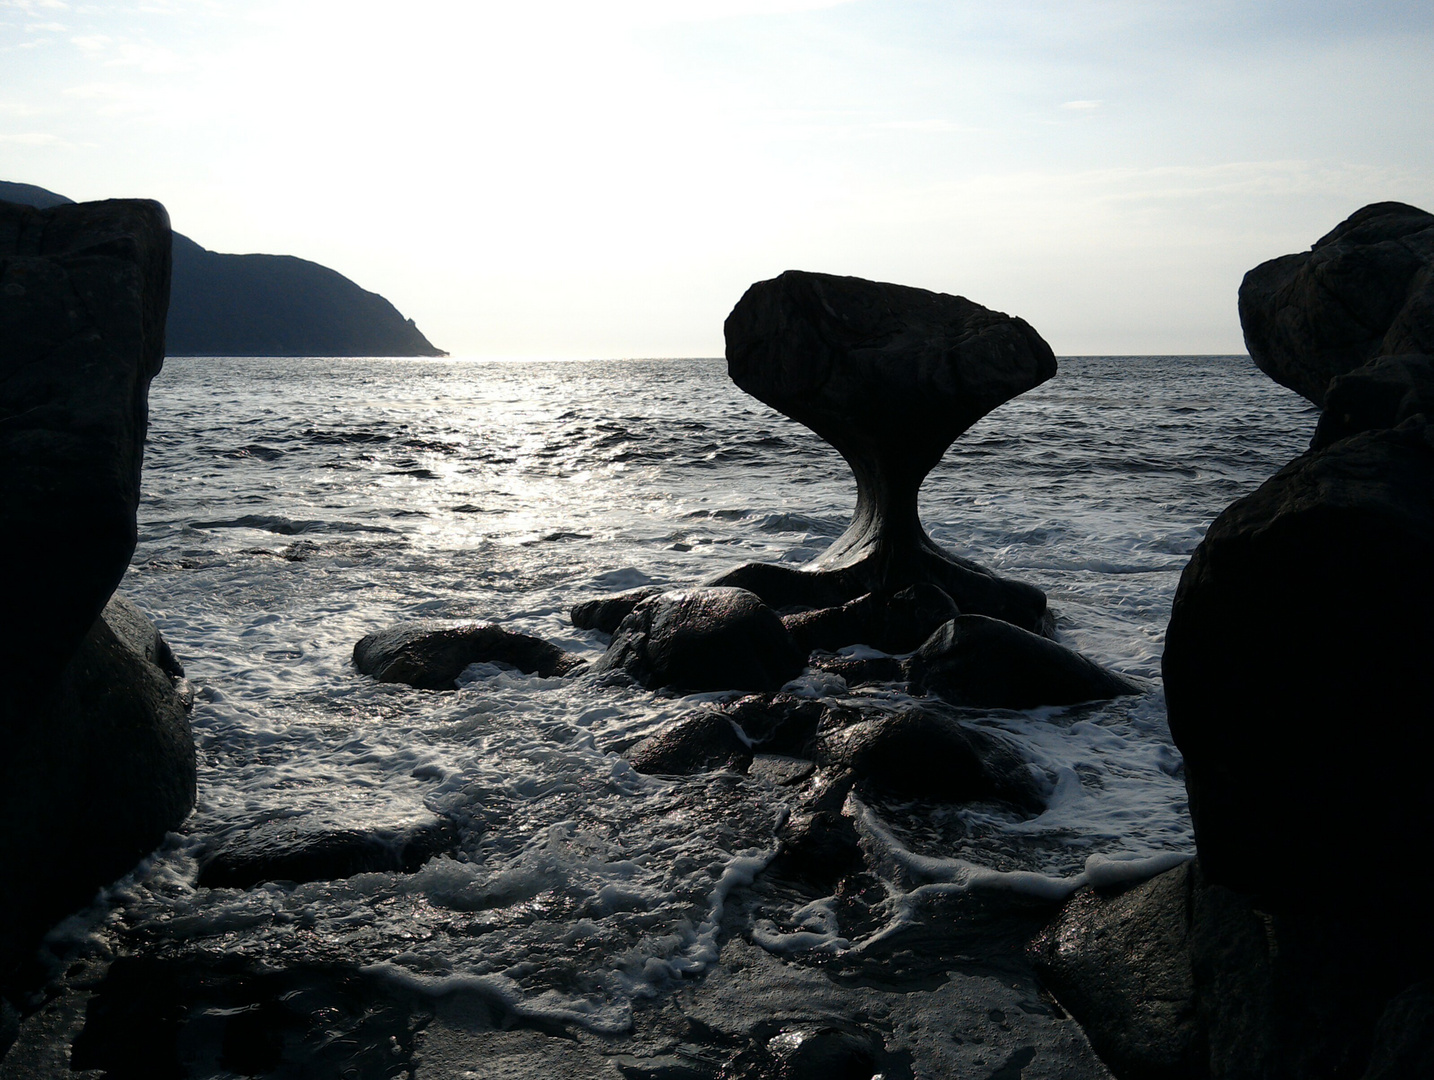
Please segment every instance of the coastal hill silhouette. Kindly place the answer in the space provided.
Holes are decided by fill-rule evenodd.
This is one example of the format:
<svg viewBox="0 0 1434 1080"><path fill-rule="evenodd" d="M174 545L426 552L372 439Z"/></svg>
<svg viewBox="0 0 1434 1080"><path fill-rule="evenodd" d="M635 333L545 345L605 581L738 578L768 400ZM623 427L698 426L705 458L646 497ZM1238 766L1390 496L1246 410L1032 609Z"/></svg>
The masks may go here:
<svg viewBox="0 0 1434 1080"><path fill-rule="evenodd" d="M333 269L289 255L216 253L175 232L173 236L173 272L165 351L173 356L442 356L448 354L437 348L383 296L367 291ZM0 181L0 199L44 208L73 202L68 198L35 185Z"/></svg>

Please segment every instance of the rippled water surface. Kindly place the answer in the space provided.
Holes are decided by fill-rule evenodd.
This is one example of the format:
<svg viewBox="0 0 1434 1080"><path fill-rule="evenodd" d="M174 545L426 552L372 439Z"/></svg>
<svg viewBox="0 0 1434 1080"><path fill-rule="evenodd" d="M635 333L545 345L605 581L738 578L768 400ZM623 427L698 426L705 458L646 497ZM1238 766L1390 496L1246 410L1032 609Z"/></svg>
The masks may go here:
<svg viewBox="0 0 1434 1080"><path fill-rule="evenodd" d="M596 658L606 641L567 623L573 602L649 582L692 583L748 560L807 562L843 529L855 497L847 466L812 434L735 389L719 360L502 363L437 360L170 359L153 386L140 545L123 588L158 620L200 691L193 717L201 758L199 807L187 831L108 898L108 924L159 944L210 943L258 957L343 955L409 980L486 986L516 1012L575 1018L597 1030L622 1030L633 1002L710 963L721 908L769 859L787 796L758 779L719 774L676 781L638 776L615 751L695 706L695 700L477 667L449 694L378 685L353 671L349 654L357 638L399 618L490 618ZM1025 821L997 808L849 807L886 880L885 927L920 917L925 896L983 881L1058 893L1096 857L1147 857L1192 850L1178 755L1169 742L1158 672L1163 633L1179 572L1214 515L1305 447L1314 410L1237 358L1082 358L1063 360L1057 378L985 418L950 451L923 488L922 517L938 542L1048 591L1062 641L1149 686L1147 694L1098 706L968 715L1013 742L1044 778L1049 810ZM340 882L234 890L195 887L199 848L263 819L308 813L336 823L383 824L427 809L459 823L461 847L411 875L366 874ZM878 927L843 926L834 906L770 912L752 936L774 950L859 949ZM834 694L831 678L806 677L801 693Z"/></svg>

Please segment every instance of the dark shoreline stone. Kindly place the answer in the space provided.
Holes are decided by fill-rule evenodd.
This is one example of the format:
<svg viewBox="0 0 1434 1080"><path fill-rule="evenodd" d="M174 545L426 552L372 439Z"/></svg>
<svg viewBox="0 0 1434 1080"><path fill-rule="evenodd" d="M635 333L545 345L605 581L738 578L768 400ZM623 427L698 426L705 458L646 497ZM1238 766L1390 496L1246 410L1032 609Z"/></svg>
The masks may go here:
<svg viewBox="0 0 1434 1080"><path fill-rule="evenodd" d="M609 634L614 633L622 621L641 601L665 591L661 586L648 586L629 590L619 594L577 604L570 609L570 620L576 629L592 629Z"/></svg>
<svg viewBox="0 0 1434 1080"><path fill-rule="evenodd" d="M541 677L565 676L586 665L586 661L544 640L483 622L448 623L426 621L398 623L361 639L354 647L353 658L357 670L382 682L403 683L420 689L453 690L457 677L473 663L501 663Z"/></svg>
<svg viewBox="0 0 1434 1080"><path fill-rule="evenodd" d="M747 588L775 607L835 607L870 591L887 595L914 583L932 584L946 592L961 610L1005 619L1031 630L1044 627L1045 595L1033 586L1007 580L936 546L918 520L917 495L922 481L957 437L994 408L1056 374L1056 360L1049 347L1027 323L956 296L849 277L789 271L750 287L724 323L729 376L741 389L816 432L839 452L852 468L858 487L857 506L850 526L817 561L804 570L750 564L717 578L712 584Z"/></svg>

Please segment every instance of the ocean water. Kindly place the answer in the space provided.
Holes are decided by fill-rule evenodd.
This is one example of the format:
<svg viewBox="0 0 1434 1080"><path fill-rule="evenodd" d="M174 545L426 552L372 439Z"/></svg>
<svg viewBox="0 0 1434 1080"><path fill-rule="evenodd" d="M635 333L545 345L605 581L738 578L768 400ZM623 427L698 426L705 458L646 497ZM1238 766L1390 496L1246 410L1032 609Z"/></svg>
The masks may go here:
<svg viewBox="0 0 1434 1080"><path fill-rule="evenodd" d="M350 653L357 638L402 618L487 618L597 658L606 639L571 628L566 611L577 601L647 583L690 584L750 560L805 563L844 529L856 492L844 462L815 436L734 388L721 361L544 362L171 358L153 385L138 548L123 589L158 621L199 691L192 719L200 757L199 807L185 829L60 933L57 943L103 937L157 950L216 949L264 962L341 959L439 994L460 985L486 994L514 1015L574 1021L600 1033L626 1030L636 1001L660 994L713 963L724 905L762 873L793 796L763 780L722 773L676 780L637 775L618 751L719 694L683 697L476 666L447 694L376 683L353 670ZM996 806L849 805L885 894L858 926L835 900L772 902L751 917L750 940L783 956L853 954L938 910L943 897L969 890L1012 890L1057 899L1085 881L1151 873L1193 853L1179 754L1169 739L1158 665L1178 573L1215 514L1303 450L1316 420L1313 407L1271 382L1242 357L1066 358L1055 379L990 414L954 446L923 487L922 518L938 543L1047 590L1061 641L1141 683L1143 695L1065 709L967 711L965 719L1010 741L1047 790L1046 812L1025 818ZM344 881L215 890L195 886L201 849L262 821L303 815L337 825L383 825L430 811L456 822L461 845L413 874L366 873ZM842 696L840 681L808 673L793 688L811 696Z"/></svg>

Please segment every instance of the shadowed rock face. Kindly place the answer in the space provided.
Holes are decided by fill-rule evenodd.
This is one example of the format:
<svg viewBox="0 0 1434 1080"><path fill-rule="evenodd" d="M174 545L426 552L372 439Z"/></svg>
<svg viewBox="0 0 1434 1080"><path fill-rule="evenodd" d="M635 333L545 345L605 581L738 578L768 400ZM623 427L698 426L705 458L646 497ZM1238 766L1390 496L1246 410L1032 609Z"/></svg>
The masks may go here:
<svg viewBox="0 0 1434 1080"><path fill-rule="evenodd" d="M446 690L455 688L455 681L470 664L498 662L544 678L567 675L586 663L545 640L507 630L492 623L468 622L453 624L422 621L396 624L361 639L354 647L353 657L356 669L381 681L402 683L421 689Z"/></svg>
<svg viewBox="0 0 1434 1080"><path fill-rule="evenodd" d="M1034 629L1044 613L1044 596L1033 587L1005 581L938 548L923 531L917 511L917 493L924 478L954 440L995 407L1055 375L1057 362L1049 347L1027 323L956 296L854 278L790 271L748 289L725 322L729 375L739 387L814 431L838 450L853 470L858 486L857 507L850 527L808 571L826 574L826 582L803 582L772 568L738 571L739 578L720 582L751 589L773 604L795 602L827 607L871 591L887 593L921 581L942 587L963 611L992 615Z"/></svg>
<svg viewBox="0 0 1434 1080"><path fill-rule="evenodd" d="M1256 365L1271 378L1323 407L1329 381L1379 356L1434 353L1434 215L1402 203L1386 202L1364 207L1315 243L1312 250L1267 261L1247 273L1239 291L1239 311L1247 348Z"/></svg>

